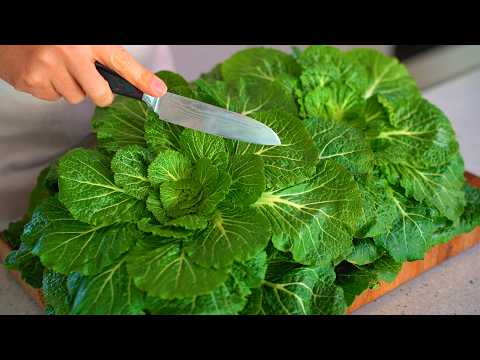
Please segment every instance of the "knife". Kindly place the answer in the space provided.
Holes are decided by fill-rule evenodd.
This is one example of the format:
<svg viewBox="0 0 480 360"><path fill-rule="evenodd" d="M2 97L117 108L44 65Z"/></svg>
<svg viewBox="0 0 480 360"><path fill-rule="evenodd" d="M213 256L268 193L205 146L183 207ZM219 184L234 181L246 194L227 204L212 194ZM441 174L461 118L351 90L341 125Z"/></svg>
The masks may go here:
<svg viewBox="0 0 480 360"><path fill-rule="evenodd" d="M275 132L270 128L262 123L244 115L230 111L192 99L168 92L163 97L154 97L144 93L114 71L97 62L95 64L98 71L108 83L113 93L143 101L164 121L210 134L220 136L225 138L263 145L281 145L281 141Z"/></svg>

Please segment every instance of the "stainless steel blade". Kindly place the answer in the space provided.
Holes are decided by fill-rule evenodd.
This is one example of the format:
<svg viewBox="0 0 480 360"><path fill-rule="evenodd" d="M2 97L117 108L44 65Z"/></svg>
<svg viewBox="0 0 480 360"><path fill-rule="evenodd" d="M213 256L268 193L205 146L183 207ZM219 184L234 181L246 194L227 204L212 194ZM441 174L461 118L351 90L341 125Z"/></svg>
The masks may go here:
<svg viewBox="0 0 480 360"><path fill-rule="evenodd" d="M159 98L144 94L143 101L149 105L159 116L162 120L185 127L235 140L239 140L250 143L265 145L280 145L281 141L275 132L267 126L249 117L208 104L171 93L167 94Z"/></svg>

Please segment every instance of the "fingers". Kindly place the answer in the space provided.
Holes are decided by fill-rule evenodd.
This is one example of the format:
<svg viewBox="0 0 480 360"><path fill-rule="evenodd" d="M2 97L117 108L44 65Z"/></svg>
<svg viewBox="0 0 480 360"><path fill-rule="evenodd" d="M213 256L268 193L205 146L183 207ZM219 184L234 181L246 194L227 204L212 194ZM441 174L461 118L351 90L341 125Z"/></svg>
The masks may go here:
<svg viewBox="0 0 480 360"><path fill-rule="evenodd" d="M123 47L110 45L112 46L98 46L94 47L94 54L101 63L115 71L142 91L150 95L160 97L164 95L167 91L167 88L164 82L135 60Z"/></svg>
<svg viewBox="0 0 480 360"><path fill-rule="evenodd" d="M85 94L92 99L95 104L100 107L104 107L108 106L113 102L114 98L113 94L107 82L97 71L93 61L87 58L82 58L73 65L69 66L68 70L70 73L80 86Z"/></svg>
<svg viewBox="0 0 480 360"><path fill-rule="evenodd" d="M48 84L48 85L44 87L41 89L35 89L28 91L30 94L37 98L48 101L56 101L63 97L56 91L52 84Z"/></svg>
<svg viewBox="0 0 480 360"><path fill-rule="evenodd" d="M53 86L56 91L60 94L71 104L78 104L82 102L85 98L85 94L76 81L68 71L65 69L62 71L58 71L56 76L53 82Z"/></svg>

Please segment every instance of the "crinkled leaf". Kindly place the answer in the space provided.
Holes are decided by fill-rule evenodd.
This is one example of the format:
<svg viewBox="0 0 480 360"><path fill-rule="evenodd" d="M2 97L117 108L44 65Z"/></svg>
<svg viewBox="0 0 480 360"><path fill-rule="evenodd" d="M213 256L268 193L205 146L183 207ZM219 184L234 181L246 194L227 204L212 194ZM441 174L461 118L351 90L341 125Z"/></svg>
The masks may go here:
<svg viewBox="0 0 480 360"><path fill-rule="evenodd" d="M198 207L198 213L203 216L210 216L215 210L218 204L224 200L228 192L232 182L232 178L227 172L223 171L217 172L213 167L202 161L198 161L194 176L202 186L203 198Z"/></svg>
<svg viewBox="0 0 480 360"><path fill-rule="evenodd" d="M353 61L345 54L338 49L331 46L319 45L308 46L299 58L299 63L303 65L304 70L300 78L304 91L310 91L318 87L328 86L332 82L336 82L340 81L349 87L360 93L368 84L368 73L364 66L357 61Z"/></svg>
<svg viewBox="0 0 480 360"><path fill-rule="evenodd" d="M448 163L457 154L458 146L451 124L442 112L436 107L426 100L418 97L405 97L400 101L394 102L382 96L378 98L382 105L388 110L390 125L376 122L378 128L374 144L377 154L387 161L397 163L404 163L418 167L437 167Z"/></svg>
<svg viewBox="0 0 480 360"><path fill-rule="evenodd" d="M257 210L253 208L236 209L234 208L221 208L215 214L211 222L205 231L199 234L188 248L192 261L206 267L211 266L222 268L231 265L234 260L241 261L245 261L251 259L266 246L270 236L269 225L268 220Z"/></svg>
<svg viewBox="0 0 480 360"><path fill-rule="evenodd" d="M155 113L149 113L145 125L145 139L148 146L154 153L157 153L164 150L179 150L180 146L179 143L179 137L184 128L174 124L169 123L160 119Z"/></svg>
<svg viewBox="0 0 480 360"><path fill-rule="evenodd" d="M360 121L361 114L366 104L365 100L357 92L345 85L337 83L334 83L327 87L318 87L311 91L306 93L303 101L305 109L307 115L313 117L318 117L322 119L350 122L354 123Z"/></svg>
<svg viewBox="0 0 480 360"><path fill-rule="evenodd" d="M148 150L137 145L130 145L116 152L111 163L111 168L114 173L115 184L124 190L126 194L134 197L140 200L144 200L148 195L151 189L151 185L149 181L147 172L148 160L149 155Z"/></svg>
<svg viewBox="0 0 480 360"><path fill-rule="evenodd" d="M214 289L224 283L228 276L228 269L217 269L201 267L193 262L188 256L182 248L181 244L175 242L161 246L155 249L147 249L140 247L136 247L128 254L128 271L134 279L137 286L152 296L164 299L183 298L207 294Z"/></svg>
<svg viewBox="0 0 480 360"><path fill-rule="evenodd" d="M181 153L173 150L165 150L158 153L157 157L153 161L148 168L148 177L152 183L157 185L167 181L175 181L188 178L192 169L192 165L189 159Z"/></svg>
<svg viewBox="0 0 480 360"><path fill-rule="evenodd" d="M184 238L189 236L193 233L188 230L171 226L160 225L156 224L152 224L149 219L143 219L136 224L140 230L144 232L153 234L154 235L169 238Z"/></svg>
<svg viewBox="0 0 480 360"><path fill-rule="evenodd" d="M234 82L243 79L255 78L270 81L274 81L284 74L289 74L294 76L298 76L301 70L298 64L292 56L276 49L258 48L253 48L244 50L238 52L224 62L221 66L221 73L226 82Z"/></svg>
<svg viewBox="0 0 480 360"><path fill-rule="evenodd" d="M81 149L76 149L71 151L60 160L59 167L59 185L60 189L59 198L77 220L99 226L122 222L133 222L145 217L146 211L144 202L130 196L122 189L115 185L110 167L110 162L107 157L93 150Z"/></svg>
<svg viewBox="0 0 480 360"><path fill-rule="evenodd" d="M152 213L154 217L159 223L163 223L167 221L167 217L164 209L163 208L159 195L157 192L153 192L149 194L149 195L146 202L147 209Z"/></svg>
<svg viewBox="0 0 480 360"><path fill-rule="evenodd" d="M71 311L71 315L144 315L144 295L140 290L135 287L132 277L127 272L125 258L96 275L91 277L83 277L76 292Z"/></svg>
<svg viewBox="0 0 480 360"><path fill-rule="evenodd" d="M364 66L368 74L368 82L362 91L363 97L367 99L374 95L382 95L393 99L397 98L401 98L406 95L419 94L419 92L415 82L404 65L400 64L396 58L387 56L376 50L370 49L355 49L346 53L346 56L349 61L355 61Z"/></svg>
<svg viewBox="0 0 480 360"><path fill-rule="evenodd" d="M379 236L374 238L376 244L386 249L391 256L398 262L413 261L423 259L426 252L432 245L432 235L434 227L433 222L429 216L426 208L407 199L395 192L394 198L400 217L394 222L393 227L385 233Z"/></svg>
<svg viewBox="0 0 480 360"><path fill-rule="evenodd" d="M184 228L188 230L201 230L207 227L208 222L206 218L198 215L194 215L190 214L191 215L187 215L173 219L167 222L166 225L171 226Z"/></svg>
<svg viewBox="0 0 480 360"><path fill-rule="evenodd" d="M164 300L152 297L147 298L146 308L154 315L170 314L211 315L234 315L239 313L247 303L246 296L250 294L250 287L252 283L259 284L263 279L261 272L263 267L263 277L266 266L264 253L261 255L243 264L235 263L229 276L225 282L208 294L190 298L169 300Z"/></svg>
<svg viewBox="0 0 480 360"><path fill-rule="evenodd" d="M11 252L6 257L4 265L7 269L19 271L23 280L34 288L41 288L43 275L44 271L44 267L39 258L32 253L32 248L24 243L21 243L19 249Z"/></svg>
<svg viewBox="0 0 480 360"><path fill-rule="evenodd" d="M51 270L45 271L42 284L42 294L46 305L51 307L53 314L58 315L68 315L70 312L70 300L68 291L67 286L67 276L55 272Z"/></svg>
<svg viewBox="0 0 480 360"><path fill-rule="evenodd" d="M361 209L361 200L357 185L351 176L346 170L332 162L327 160L320 165L315 178L307 182L284 189L272 192L266 192L255 204L268 218L272 226L274 244L278 249L291 251L295 260L306 265L326 265L342 256L346 256L352 251L352 233L356 228ZM277 242L287 241L285 245Z"/></svg>
<svg viewBox="0 0 480 360"><path fill-rule="evenodd" d="M273 112L259 112L254 115L255 119L265 124L274 130L280 138L282 145L278 146L255 145L237 142L232 148L233 153L239 155L253 154L261 157L264 161L265 177L267 181L267 189L274 189L300 182L314 173L314 168L318 158L318 153L312 140L305 128L301 120L294 116L285 113L272 111Z"/></svg>
<svg viewBox="0 0 480 360"><path fill-rule="evenodd" d="M362 225L360 229L355 235L356 237L365 238L378 236L385 233L391 229L394 223L399 217L398 209L389 186L386 180L377 178L374 176L370 176L362 180L358 179L357 183L359 187L363 201L361 220Z"/></svg>
<svg viewBox="0 0 480 360"><path fill-rule="evenodd" d="M400 175L400 184L405 189L407 197L413 197L418 201L423 202L427 205L438 209L442 215L456 223L463 211L465 203L463 187L464 181L464 170L463 159L458 155L447 167L441 168L422 170L403 164L392 165Z"/></svg>
<svg viewBox="0 0 480 360"><path fill-rule="evenodd" d="M85 275L94 275L113 263L132 246L134 242L142 236L134 224L118 224L101 227L97 227L77 221L65 209L59 210L62 206L58 203L53 205L55 212L51 211L46 219L47 226L42 229L42 234L39 240L33 248L33 253L39 256L43 264L57 272L64 274L72 272L79 272Z"/></svg>
<svg viewBox="0 0 480 360"><path fill-rule="evenodd" d="M351 127L346 124L337 122L326 118L307 118L304 123L307 130L311 136L319 152L319 160L330 159L334 160L354 174L368 173L372 171L374 157L371 149L361 130Z"/></svg>
<svg viewBox="0 0 480 360"><path fill-rule="evenodd" d="M342 289L335 284L335 273L332 268L313 267L313 268L304 267L286 272L275 278L266 280L261 288L253 290L249 300L249 304L244 312L248 314L279 315L333 315L344 314L346 307Z"/></svg>
<svg viewBox="0 0 480 360"><path fill-rule="evenodd" d="M343 263L336 268L337 279L336 282L342 288L347 306L350 306L358 295L362 294L365 290L374 288L378 285L379 281L391 282L394 281L401 269L401 263L395 262L390 256L385 255L369 265L363 266L359 266L347 263Z"/></svg>
<svg viewBox="0 0 480 360"><path fill-rule="evenodd" d="M92 119L92 125L96 134L97 142L97 146L111 152L114 152L128 145L137 145L145 147L146 143L144 137L144 127L149 113L153 113L146 104L141 101L121 96L117 96L111 106L104 108L97 107L94 115Z"/></svg>
<svg viewBox="0 0 480 360"><path fill-rule="evenodd" d="M229 173L232 179L232 183L226 200L235 206L247 206L255 202L265 190L266 183L264 171L264 166L263 159L256 155L234 155L230 161Z"/></svg>
<svg viewBox="0 0 480 360"><path fill-rule="evenodd" d="M211 135L206 133L195 131L191 129L185 129L180 136L180 144L182 152L187 157L193 162L195 162L202 158L210 159L216 166L221 167L226 166L227 160L225 142L223 138Z"/></svg>
<svg viewBox="0 0 480 360"><path fill-rule="evenodd" d="M353 264L361 266L369 264L375 261L384 255L384 251L376 246L373 240L368 238L366 239L360 239L354 240L354 247L352 253L347 257L347 261Z"/></svg>

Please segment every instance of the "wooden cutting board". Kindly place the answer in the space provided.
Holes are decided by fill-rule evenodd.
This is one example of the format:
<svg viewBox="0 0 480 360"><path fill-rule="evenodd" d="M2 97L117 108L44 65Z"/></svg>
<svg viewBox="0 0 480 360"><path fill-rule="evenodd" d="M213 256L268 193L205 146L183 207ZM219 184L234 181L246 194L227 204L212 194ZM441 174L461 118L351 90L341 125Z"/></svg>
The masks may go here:
<svg viewBox="0 0 480 360"><path fill-rule="evenodd" d="M347 313L350 314L354 311L388 293L408 281L418 276L448 259L480 243L480 227L478 227L471 232L457 237L445 244L439 245L433 248L428 252L423 260L405 263L396 279L391 283L381 282L379 286L375 289L364 291L361 295L357 296L353 304L348 308ZM43 302L41 291L33 288L22 280L20 274L15 271L11 271L12 276L14 277L30 297L36 301L43 310L45 306ZM5 258L11 250L9 246L0 234L0 262L3 263ZM480 187L480 178L466 172L465 176L468 182L473 186Z"/></svg>

